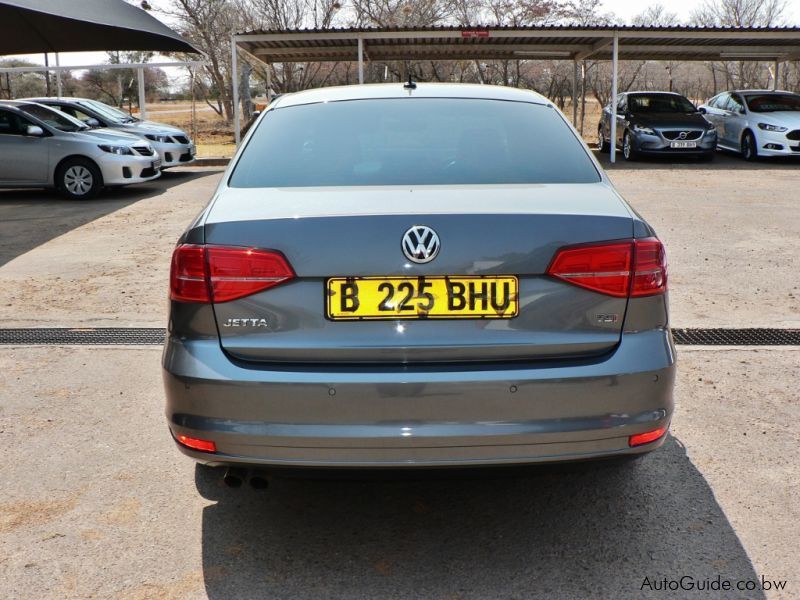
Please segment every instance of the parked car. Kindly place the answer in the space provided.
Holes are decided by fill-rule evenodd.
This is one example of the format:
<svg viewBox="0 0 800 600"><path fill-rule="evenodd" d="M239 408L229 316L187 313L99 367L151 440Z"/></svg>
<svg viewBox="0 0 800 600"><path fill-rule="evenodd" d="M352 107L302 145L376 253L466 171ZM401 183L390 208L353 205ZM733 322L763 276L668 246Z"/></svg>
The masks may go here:
<svg viewBox="0 0 800 600"><path fill-rule="evenodd" d="M205 210L181 237L171 259L169 328L163 359L168 424L179 449L202 464L231 466L226 482L240 485L246 469L278 467L415 467L533 463L630 456L648 452L663 444L673 410L674 351L667 312L667 271L664 249L653 230L620 196L570 124L550 101L531 91L495 86L421 83L321 88L284 96L269 106L248 134Z"/></svg>
<svg viewBox="0 0 800 600"><path fill-rule="evenodd" d="M92 127L108 127L134 135L146 140L155 148L162 160L162 170L177 165L187 165L195 161L196 148L193 142L185 132L175 127L151 121L142 121L116 108L95 100L79 98L35 98L29 100L55 108L71 116Z"/></svg>
<svg viewBox="0 0 800 600"><path fill-rule="evenodd" d="M627 92L618 96L616 142L626 160L634 160L644 155L695 155L709 160L714 156L717 140L715 128L688 99L678 94L669 92ZM604 108L598 128L598 134L600 150L606 153L610 147L612 108L610 104Z"/></svg>
<svg viewBox="0 0 800 600"><path fill-rule="evenodd" d="M747 160L753 160L760 156L800 156L800 95L784 91L754 90L724 92L715 96L699 108L716 127L718 132L718 147L739 153Z"/></svg>
<svg viewBox="0 0 800 600"><path fill-rule="evenodd" d="M0 188L19 187L55 187L67 197L75 199L88 199L96 196L103 187L121 186L149 181L160 176L160 159L151 145L137 137L113 130L103 129L91 130L81 123L60 112L35 103L22 101L0 101Z"/></svg>

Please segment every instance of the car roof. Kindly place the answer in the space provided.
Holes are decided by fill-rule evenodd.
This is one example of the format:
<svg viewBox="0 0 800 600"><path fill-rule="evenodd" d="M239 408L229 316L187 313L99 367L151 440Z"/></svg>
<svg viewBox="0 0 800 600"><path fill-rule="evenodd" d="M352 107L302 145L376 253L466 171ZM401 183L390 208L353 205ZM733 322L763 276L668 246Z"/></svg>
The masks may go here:
<svg viewBox="0 0 800 600"><path fill-rule="evenodd" d="M85 101L89 100L85 98L67 97L69 98L61 97L33 97L22 99L24 100L36 102L41 102L45 101L50 102L61 102L66 103L75 102Z"/></svg>
<svg viewBox="0 0 800 600"><path fill-rule="evenodd" d="M665 91L651 90L638 90L634 91L630 91L624 93L627 95L640 94L651 94L670 95L681 96L683 95L676 92Z"/></svg>
<svg viewBox="0 0 800 600"><path fill-rule="evenodd" d="M415 89L407 89L403 83L389 83L385 84L368 84L330 87L311 89L284 95L271 103L270 108L280 108L297 105L326 102L371 99L383 99L412 97L429 98L446 98L487 99L526 102L547 105L553 105L550 101L534 91L502 86L471 84L439 83L415 83Z"/></svg>
<svg viewBox="0 0 800 600"><path fill-rule="evenodd" d="M757 89L745 89L741 90L733 90L728 93L748 93L771 94L788 94L797 95L797 93L795 92L785 90Z"/></svg>

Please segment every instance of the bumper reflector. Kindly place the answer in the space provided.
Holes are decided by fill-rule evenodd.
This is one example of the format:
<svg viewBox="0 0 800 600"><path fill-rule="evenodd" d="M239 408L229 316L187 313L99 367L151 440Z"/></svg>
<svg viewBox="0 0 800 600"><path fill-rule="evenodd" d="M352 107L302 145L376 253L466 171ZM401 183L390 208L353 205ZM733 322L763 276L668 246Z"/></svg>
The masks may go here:
<svg viewBox="0 0 800 600"><path fill-rule="evenodd" d="M216 452L216 446L214 441L199 439L183 435L176 436L176 440L182 445L192 449L207 452Z"/></svg>
<svg viewBox="0 0 800 600"><path fill-rule="evenodd" d="M643 445L657 440L663 436L667 431L668 427L664 426L655 430L629 436L629 442L628 440L629 447L633 447Z"/></svg>

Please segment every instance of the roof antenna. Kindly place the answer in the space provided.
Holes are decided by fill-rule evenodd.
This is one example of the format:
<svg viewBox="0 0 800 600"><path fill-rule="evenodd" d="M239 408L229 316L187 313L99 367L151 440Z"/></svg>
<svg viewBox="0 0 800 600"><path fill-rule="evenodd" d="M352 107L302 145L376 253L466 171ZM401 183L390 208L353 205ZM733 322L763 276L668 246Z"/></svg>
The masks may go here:
<svg viewBox="0 0 800 600"><path fill-rule="evenodd" d="M408 75L408 81L403 85L404 89L409 89L411 90L416 89L417 85L415 81L413 81L411 72L409 72Z"/></svg>

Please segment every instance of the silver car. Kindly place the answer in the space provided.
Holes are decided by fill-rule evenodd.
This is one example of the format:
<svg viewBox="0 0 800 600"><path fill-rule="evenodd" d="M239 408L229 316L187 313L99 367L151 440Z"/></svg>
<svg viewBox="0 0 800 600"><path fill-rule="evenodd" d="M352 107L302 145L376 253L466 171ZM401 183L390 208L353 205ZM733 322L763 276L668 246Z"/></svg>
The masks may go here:
<svg viewBox="0 0 800 600"><path fill-rule="evenodd" d="M162 169L180 165L188 165L195 161L196 147L188 134L178 128L157 122L140 120L116 108L95 100L80 98L51 98L29 99L35 102L44 104L61 111L92 127L107 127L137 136L145 140L156 149L162 161Z"/></svg>
<svg viewBox="0 0 800 600"><path fill-rule="evenodd" d="M652 228L620 196L569 123L552 103L536 93L513 88L450 84L389 84L317 89L284 96L267 108L244 140L208 206L182 236L172 256L169 327L163 358L167 422L180 450L201 463L234 468L226 482L241 483L244 471L285 467L413 467L518 464L638 455L662 445L671 419L676 357L668 321L666 253Z"/></svg>
<svg viewBox="0 0 800 600"><path fill-rule="evenodd" d="M0 101L0 188L43 187L55 187L67 197L75 199L88 199L94 197L105 187L121 186L149 181L160 176L160 159L151 145L137 137L112 130L99 129L93 130L66 115L42 105L25 101Z"/></svg>
<svg viewBox="0 0 800 600"><path fill-rule="evenodd" d="M718 132L718 148L738 152L746 160L753 160L761 156L800 156L800 95L791 92L762 90L727 91L719 94L700 107L706 118L714 124Z"/></svg>

